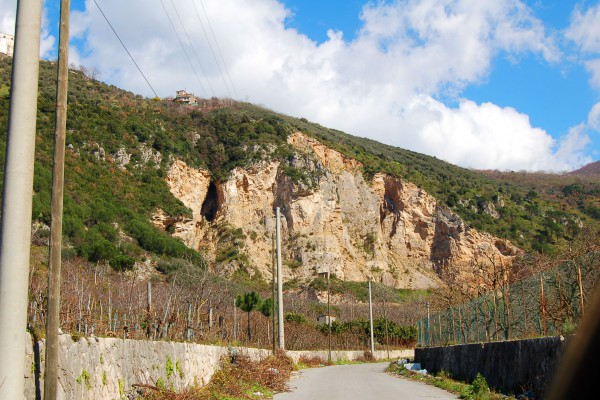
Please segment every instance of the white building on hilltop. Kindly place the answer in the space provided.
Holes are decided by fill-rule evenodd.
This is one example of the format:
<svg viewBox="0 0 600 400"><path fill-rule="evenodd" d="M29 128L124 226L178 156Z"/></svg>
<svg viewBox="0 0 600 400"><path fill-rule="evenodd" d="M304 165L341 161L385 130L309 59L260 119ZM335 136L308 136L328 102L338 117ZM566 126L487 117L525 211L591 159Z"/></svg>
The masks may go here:
<svg viewBox="0 0 600 400"><path fill-rule="evenodd" d="M6 54L11 57L13 56L14 48L14 36L12 35L7 34L3 33L0 33L0 53Z"/></svg>
<svg viewBox="0 0 600 400"><path fill-rule="evenodd" d="M176 96L174 100L175 101L180 103L191 104L197 104L197 100L193 93L190 93L185 90L180 90L176 91Z"/></svg>

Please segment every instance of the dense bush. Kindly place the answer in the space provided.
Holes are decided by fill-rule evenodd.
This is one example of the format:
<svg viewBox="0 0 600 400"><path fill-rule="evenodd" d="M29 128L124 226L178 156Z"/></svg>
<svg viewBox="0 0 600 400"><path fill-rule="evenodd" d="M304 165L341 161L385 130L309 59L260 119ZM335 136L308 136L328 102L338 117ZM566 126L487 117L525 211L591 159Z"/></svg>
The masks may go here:
<svg viewBox="0 0 600 400"><path fill-rule="evenodd" d="M385 344L387 340L396 343L408 344L416 342L418 336L418 332L416 327L412 325L408 326L402 326L391 320L383 318L377 318L373 320L373 335L376 342L380 344ZM370 336L370 325L368 320L359 319L343 322L333 321L331 325L331 330L332 334L338 335L346 333L350 333L361 336L366 344ZM321 324L318 329L324 334L328 333L330 327L326 324Z"/></svg>

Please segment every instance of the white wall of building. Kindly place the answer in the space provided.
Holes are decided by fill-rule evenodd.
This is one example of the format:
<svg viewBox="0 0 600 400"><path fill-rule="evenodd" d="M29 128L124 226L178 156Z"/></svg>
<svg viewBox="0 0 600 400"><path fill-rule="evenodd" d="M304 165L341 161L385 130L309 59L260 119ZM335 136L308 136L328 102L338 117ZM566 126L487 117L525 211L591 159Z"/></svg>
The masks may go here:
<svg viewBox="0 0 600 400"><path fill-rule="evenodd" d="M13 56L14 48L14 36L8 34L0 33L0 53L6 54L12 57Z"/></svg>

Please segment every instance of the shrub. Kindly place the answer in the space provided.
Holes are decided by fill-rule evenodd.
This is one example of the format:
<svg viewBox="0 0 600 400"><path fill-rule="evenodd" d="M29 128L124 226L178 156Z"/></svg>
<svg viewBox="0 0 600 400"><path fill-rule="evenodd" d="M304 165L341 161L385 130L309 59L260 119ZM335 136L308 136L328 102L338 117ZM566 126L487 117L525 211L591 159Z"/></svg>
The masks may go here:
<svg viewBox="0 0 600 400"><path fill-rule="evenodd" d="M285 322L289 322L301 324L304 324L308 322L305 315L298 313L290 312L285 314Z"/></svg>
<svg viewBox="0 0 600 400"><path fill-rule="evenodd" d="M109 263L112 268L118 271L121 271L130 270L134 267L135 263L135 259L126 255L118 255L112 259L111 259Z"/></svg>
<svg viewBox="0 0 600 400"><path fill-rule="evenodd" d="M469 385L461 395L461 398L472 400L490 400L490 390L486 380L484 376L479 373L478 372L471 385Z"/></svg>
<svg viewBox="0 0 600 400"><path fill-rule="evenodd" d="M375 361L375 357L372 352L367 350L368 351L364 351L363 356L365 362L370 362Z"/></svg>

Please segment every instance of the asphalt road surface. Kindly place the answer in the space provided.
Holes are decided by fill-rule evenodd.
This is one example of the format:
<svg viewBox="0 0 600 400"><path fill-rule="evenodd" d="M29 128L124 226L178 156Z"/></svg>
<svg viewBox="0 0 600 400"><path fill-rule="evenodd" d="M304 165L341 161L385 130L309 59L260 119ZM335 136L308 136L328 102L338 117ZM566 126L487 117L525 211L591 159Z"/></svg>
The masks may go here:
<svg viewBox="0 0 600 400"><path fill-rule="evenodd" d="M291 391L274 395L274 400L369 400L400 399L404 400L423 399L459 399L456 395L426 384L392 376L384 372L389 363L385 362L334 366L305 369L300 371L297 375L293 375L288 385Z"/></svg>

